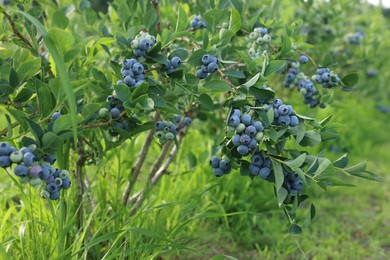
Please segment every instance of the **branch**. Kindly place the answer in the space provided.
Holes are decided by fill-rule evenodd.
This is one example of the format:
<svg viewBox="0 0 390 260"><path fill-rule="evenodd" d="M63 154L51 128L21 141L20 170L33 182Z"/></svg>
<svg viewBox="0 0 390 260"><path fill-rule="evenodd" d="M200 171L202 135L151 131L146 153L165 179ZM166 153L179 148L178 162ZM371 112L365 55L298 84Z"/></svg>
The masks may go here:
<svg viewBox="0 0 390 260"><path fill-rule="evenodd" d="M156 13L158 17L158 21L156 25L156 29L158 33L161 33L162 31L161 20L160 16L160 12L159 1L157 0L152 0L152 2L154 6Z"/></svg>
<svg viewBox="0 0 390 260"><path fill-rule="evenodd" d="M21 40L31 48L33 48L33 47L29 41L18 31L15 24L10 15L9 15L4 11L3 10L3 14L9 22L12 28L14 34Z"/></svg>
<svg viewBox="0 0 390 260"><path fill-rule="evenodd" d="M169 149L171 146L171 142L167 142L163 147L160 153L160 154L153 165L149 174L149 180L151 180L154 176L158 169L161 165L166 156L167 152L168 154Z"/></svg>
<svg viewBox="0 0 390 260"><path fill-rule="evenodd" d="M239 92L237 87L229 80L227 75L226 75L219 69L218 68L217 72L220 77L236 92L234 93L238 93Z"/></svg>
<svg viewBox="0 0 390 260"><path fill-rule="evenodd" d="M0 132L0 136L5 136L8 132L8 128L9 127L5 128L1 131ZM19 123L17 122L15 122L11 124L11 129L12 129L19 125Z"/></svg>
<svg viewBox="0 0 390 260"><path fill-rule="evenodd" d="M132 216L137 213L138 209L141 207L145 193L149 192L154 185L160 180L162 176L166 173L169 166L172 162L175 156L178 151L178 146L174 145L171 150L168 157L163 165L153 174L151 173L154 176L148 181L149 182L145 185L150 187L147 189L145 188L140 191L132 196L131 200L135 202L130 212L130 216ZM186 134L187 128L186 126L182 131L180 131L177 139L177 143L180 144Z"/></svg>
<svg viewBox="0 0 390 260"><path fill-rule="evenodd" d="M126 206L128 202L129 196L134 185L136 180L137 180L141 170L141 168L145 160L154 137L154 130L150 130L148 133L137 159L131 170L132 180L129 180L122 197L122 206Z"/></svg>

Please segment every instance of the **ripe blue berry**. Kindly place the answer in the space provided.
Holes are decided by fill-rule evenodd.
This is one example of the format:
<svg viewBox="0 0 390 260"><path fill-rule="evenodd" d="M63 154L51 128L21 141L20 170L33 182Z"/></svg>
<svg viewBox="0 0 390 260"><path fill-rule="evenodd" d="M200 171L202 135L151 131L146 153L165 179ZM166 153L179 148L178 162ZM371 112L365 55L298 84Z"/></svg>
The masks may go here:
<svg viewBox="0 0 390 260"><path fill-rule="evenodd" d="M240 135L237 134L232 137L232 142L235 146L239 146L241 144L240 139Z"/></svg>
<svg viewBox="0 0 390 260"><path fill-rule="evenodd" d="M29 174L31 178L36 178L40 177L40 176L42 173L42 167L39 165L35 165L31 167L29 171Z"/></svg>
<svg viewBox="0 0 390 260"><path fill-rule="evenodd" d="M216 168L218 168L220 163L220 159L216 156L212 156L210 159L209 163L211 167Z"/></svg>
<svg viewBox="0 0 390 260"><path fill-rule="evenodd" d="M299 123L298 117L294 115L290 116L290 126L293 127L297 126Z"/></svg>
<svg viewBox="0 0 390 260"><path fill-rule="evenodd" d="M235 127L236 127L240 124L240 120L239 116L235 115L232 115L229 119L229 125Z"/></svg>
<svg viewBox="0 0 390 260"><path fill-rule="evenodd" d="M230 165L229 161L225 160L221 159L223 160L220 160L219 167L220 168L224 171L228 170L230 166Z"/></svg>
<svg viewBox="0 0 390 260"><path fill-rule="evenodd" d="M240 136L240 143L246 145L248 145L250 143L251 139L251 137L249 135L245 134L244 134Z"/></svg>
<svg viewBox="0 0 390 260"><path fill-rule="evenodd" d="M260 155L262 154L257 153L259 154L254 154L251 159L252 164L260 167L263 163L264 161L262 156Z"/></svg>
<svg viewBox="0 0 390 260"><path fill-rule="evenodd" d="M256 128L254 126L250 125L251 126L246 127L245 132L246 134L252 137L255 136L255 135L257 132Z"/></svg>
<svg viewBox="0 0 390 260"><path fill-rule="evenodd" d="M24 154L23 161L24 165L28 166L32 166L34 164L35 158L34 154L30 153L32 152L28 152Z"/></svg>
<svg viewBox="0 0 390 260"><path fill-rule="evenodd" d="M250 115L248 114L243 114L241 118L242 122L245 126L247 126L251 125L252 121L252 119Z"/></svg>
<svg viewBox="0 0 390 260"><path fill-rule="evenodd" d="M28 169L25 165L21 164L17 165L14 169L14 174L20 177L25 176L28 174Z"/></svg>
<svg viewBox="0 0 390 260"><path fill-rule="evenodd" d="M299 62L302 64L306 64L308 61L309 60L307 56L305 55L301 55L299 58Z"/></svg>
<svg viewBox="0 0 390 260"><path fill-rule="evenodd" d="M239 153L244 156L248 155L249 151L249 150L248 146L244 145L241 145L237 147L237 149L238 153Z"/></svg>
<svg viewBox="0 0 390 260"><path fill-rule="evenodd" d="M270 168L266 167L262 167L264 168L261 168L259 172L259 176L264 179L266 179L270 174Z"/></svg>
<svg viewBox="0 0 390 260"><path fill-rule="evenodd" d="M211 55L207 54L206 54L202 57L201 61L203 65L207 65L211 63L212 61L213 60Z"/></svg>
<svg viewBox="0 0 390 260"><path fill-rule="evenodd" d="M255 127L257 132L260 132L264 130L264 128L263 124L259 121L255 121L254 123L253 121L253 126Z"/></svg>
<svg viewBox="0 0 390 260"><path fill-rule="evenodd" d="M190 117L185 117L184 121L184 125L187 126L189 126L190 125L192 121Z"/></svg>
<svg viewBox="0 0 390 260"><path fill-rule="evenodd" d="M150 49L152 44L151 41L145 38L143 39L139 42L139 49L143 50L141 51L146 51Z"/></svg>
<svg viewBox="0 0 390 260"><path fill-rule="evenodd" d="M113 119L119 118L120 114L120 110L117 108L112 108L110 112Z"/></svg>
<svg viewBox="0 0 390 260"><path fill-rule="evenodd" d="M68 178L70 177L65 177L67 178L62 179L62 184L61 188L66 189L68 189L70 187L71 183L70 179Z"/></svg>
<svg viewBox="0 0 390 260"><path fill-rule="evenodd" d="M220 168L215 168L213 172L213 174L217 177L221 177L224 173L224 171Z"/></svg>
<svg viewBox="0 0 390 260"><path fill-rule="evenodd" d="M134 86L136 82L134 78L130 76L126 76L124 79L124 83L128 86Z"/></svg>
<svg viewBox="0 0 390 260"><path fill-rule="evenodd" d="M208 74L208 73L203 71L202 69L198 69L197 72L197 77L201 79L203 79L207 78Z"/></svg>
<svg viewBox="0 0 390 260"><path fill-rule="evenodd" d="M218 64L216 62L212 62L208 64L207 67L207 72L211 73L215 73L218 69Z"/></svg>
<svg viewBox="0 0 390 260"><path fill-rule="evenodd" d="M259 174L260 168L255 165L251 164L249 167L250 174L254 176Z"/></svg>
<svg viewBox="0 0 390 260"><path fill-rule="evenodd" d="M286 115L281 116L279 117L277 122L282 126L286 126L290 125L290 117Z"/></svg>
<svg viewBox="0 0 390 260"><path fill-rule="evenodd" d="M0 142L0 156L3 155L8 155L12 153L12 150L10 145L8 145L10 144L6 142L2 142L1 144Z"/></svg>
<svg viewBox="0 0 390 260"><path fill-rule="evenodd" d="M53 113L53 114L51 118L51 122L52 120L53 122L61 116L61 113L60 112L57 112Z"/></svg>
<svg viewBox="0 0 390 260"><path fill-rule="evenodd" d="M176 56L171 59L171 64L173 68L177 68L179 67L181 63L181 59L178 57Z"/></svg>

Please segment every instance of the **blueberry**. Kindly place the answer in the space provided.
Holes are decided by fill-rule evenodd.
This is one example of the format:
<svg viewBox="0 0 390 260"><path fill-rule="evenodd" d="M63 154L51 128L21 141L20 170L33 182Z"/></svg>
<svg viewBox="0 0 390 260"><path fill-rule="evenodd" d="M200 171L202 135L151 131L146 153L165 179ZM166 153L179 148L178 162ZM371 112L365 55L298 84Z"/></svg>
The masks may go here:
<svg viewBox="0 0 390 260"><path fill-rule="evenodd" d="M60 112L57 112L53 113L53 114L51 118L51 122L52 120L53 122L61 116L61 113Z"/></svg>
<svg viewBox="0 0 390 260"><path fill-rule="evenodd" d="M290 125L290 117L286 115L282 115L284 116L280 116L277 121L279 125L283 126L287 126Z"/></svg>
<svg viewBox="0 0 390 260"><path fill-rule="evenodd" d="M260 168L252 164L249 166L249 168L250 174L253 175L258 175L260 170Z"/></svg>
<svg viewBox="0 0 390 260"><path fill-rule="evenodd" d="M144 68L142 64L137 62L137 63L134 64L132 68L133 72L136 74L142 74L144 72Z"/></svg>
<svg viewBox="0 0 390 260"><path fill-rule="evenodd" d="M165 139L169 140L173 140L175 137L173 133L169 132L170 133L166 133L164 137L165 137Z"/></svg>
<svg viewBox="0 0 390 260"><path fill-rule="evenodd" d="M294 115L290 116L290 126L293 127L297 126L299 123L298 117Z"/></svg>
<svg viewBox="0 0 390 260"><path fill-rule="evenodd" d="M162 121L157 121L155 125L157 131L162 131L164 129L165 125Z"/></svg>
<svg viewBox="0 0 390 260"><path fill-rule="evenodd" d="M181 59L178 57L176 56L171 59L171 63L173 68L177 68L179 67L181 63Z"/></svg>
<svg viewBox="0 0 390 260"><path fill-rule="evenodd" d="M232 113L232 115L235 115L239 117L241 116L241 111L238 109L234 109Z"/></svg>
<svg viewBox="0 0 390 260"><path fill-rule="evenodd" d="M56 156L55 154L53 155L46 155L45 160L51 164L52 166L56 161Z"/></svg>
<svg viewBox="0 0 390 260"><path fill-rule="evenodd" d="M258 143L256 139L254 138L253 137L248 145L248 148L251 149L252 149L256 148Z"/></svg>
<svg viewBox="0 0 390 260"><path fill-rule="evenodd" d="M49 165L45 164L43 165L42 166L42 171L40 177L43 180L45 180L50 176L51 172L51 167Z"/></svg>
<svg viewBox="0 0 390 260"><path fill-rule="evenodd" d="M322 74L321 77L323 81L329 81L330 79L330 74L326 72Z"/></svg>
<svg viewBox="0 0 390 260"><path fill-rule="evenodd" d="M250 115L248 114L243 114L241 118L242 122L245 126L247 126L251 125L252 121L252 119Z"/></svg>
<svg viewBox="0 0 390 260"><path fill-rule="evenodd" d="M31 178L37 178L41 176L42 172L42 167L39 165L35 165L31 167L29 171L29 174Z"/></svg>
<svg viewBox="0 0 390 260"><path fill-rule="evenodd" d="M41 185L42 181L40 178L31 178L29 181L30 185L35 187Z"/></svg>
<svg viewBox="0 0 390 260"><path fill-rule="evenodd" d="M240 143L246 145L248 145L250 143L251 137L249 135L245 134L243 134L240 138Z"/></svg>
<svg viewBox="0 0 390 260"><path fill-rule="evenodd" d="M208 54L206 54L202 57L201 61L203 65L207 65L211 63L212 61L212 56Z"/></svg>
<svg viewBox="0 0 390 260"><path fill-rule="evenodd" d="M133 52L137 57L144 56L145 55L145 51L144 51L140 49L137 48L133 50Z"/></svg>
<svg viewBox="0 0 390 260"><path fill-rule="evenodd" d="M24 165L28 166L32 166L34 164L35 158L34 154L30 153L32 152L28 152L24 154L23 161Z"/></svg>
<svg viewBox="0 0 390 260"><path fill-rule="evenodd" d="M265 158L263 163L263 167L265 167L270 168L271 164L271 160L269 158Z"/></svg>
<svg viewBox="0 0 390 260"><path fill-rule="evenodd" d="M249 151L249 150L248 146L244 145L241 145L237 147L237 149L238 153L239 153L244 156L248 155Z"/></svg>
<svg viewBox="0 0 390 260"><path fill-rule="evenodd" d="M224 171L220 168L215 168L213 172L213 174L217 177L221 177L224 173Z"/></svg>
<svg viewBox="0 0 390 260"><path fill-rule="evenodd" d="M253 125L258 133L259 132L260 132L264 130L264 128L263 124L259 121L255 121L254 123L253 121Z"/></svg>
<svg viewBox="0 0 390 260"><path fill-rule="evenodd" d="M218 69L218 64L216 62L212 62L208 64L207 68L207 72L211 73L215 73Z"/></svg>
<svg viewBox="0 0 390 260"><path fill-rule="evenodd" d="M230 165L229 161L225 160L221 159L223 160L220 160L219 167L220 168L225 171L226 170L228 170L230 166Z"/></svg>
<svg viewBox="0 0 390 260"><path fill-rule="evenodd" d="M235 127L236 127L240 124L240 120L239 116L235 115L232 115L229 119L229 125Z"/></svg>
<svg viewBox="0 0 390 260"><path fill-rule="evenodd" d="M156 137L160 139L164 137L165 135L166 134L162 131L157 131L155 134Z"/></svg>
<svg viewBox="0 0 390 260"><path fill-rule="evenodd" d="M145 38L143 39L139 42L139 49L143 50L141 51L146 51L150 49L152 44L151 41Z"/></svg>
<svg viewBox="0 0 390 260"><path fill-rule="evenodd" d="M279 108L283 103L284 102L280 99L275 99L277 100L274 100L273 104L274 108Z"/></svg>
<svg viewBox="0 0 390 260"><path fill-rule="evenodd" d="M270 174L270 168L266 167L262 167L264 168L261 168L259 172L259 176L264 179L266 179Z"/></svg>
<svg viewBox="0 0 390 260"><path fill-rule="evenodd" d="M274 108L274 118L278 118L279 116L279 112L277 108Z"/></svg>
<svg viewBox="0 0 390 260"><path fill-rule="evenodd" d="M134 86L136 82L131 76L126 76L124 79L124 83L128 86Z"/></svg>
<svg viewBox="0 0 390 260"><path fill-rule="evenodd" d="M263 27L259 27L258 30L260 33L260 34L264 36L264 35L268 33L268 30L267 29Z"/></svg>
<svg viewBox="0 0 390 260"><path fill-rule="evenodd" d="M190 117L185 117L184 121L183 121L185 126L189 126L190 125L192 121Z"/></svg>
<svg viewBox="0 0 390 260"><path fill-rule="evenodd" d="M11 145L10 147L9 143L5 142L1 142L3 143L0 143L0 156L3 155L10 155L12 152Z"/></svg>
<svg viewBox="0 0 390 260"><path fill-rule="evenodd" d="M321 75L326 72L326 69L324 68L321 68L317 69L317 74L320 75Z"/></svg>
<svg viewBox="0 0 390 260"><path fill-rule="evenodd" d="M46 180L45 178L45 183L48 184L53 182L55 177L53 175L49 175L49 176Z"/></svg>
<svg viewBox="0 0 390 260"><path fill-rule="evenodd" d="M206 28L207 27L205 22L204 21L200 21L197 23L197 27L200 28Z"/></svg>
<svg viewBox="0 0 390 260"><path fill-rule="evenodd" d="M246 134L252 137L255 136L255 135L257 132L256 128L253 126L251 125L247 127L246 126L245 133Z"/></svg>
<svg viewBox="0 0 390 260"><path fill-rule="evenodd" d="M171 133L176 134L177 134L177 126L175 125L173 125L169 128Z"/></svg>
<svg viewBox="0 0 390 260"><path fill-rule="evenodd" d="M220 159L216 156L212 156L210 159L209 163L211 167L216 168L218 168L220 163Z"/></svg>
<svg viewBox="0 0 390 260"><path fill-rule="evenodd" d="M14 174L20 177L25 176L28 174L28 169L25 165L21 164L17 165L14 169Z"/></svg>
<svg viewBox="0 0 390 260"><path fill-rule="evenodd" d="M60 174L58 176L62 179L68 178L70 176L70 172L67 170L62 170Z"/></svg>
<svg viewBox="0 0 390 260"><path fill-rule="evenodd" d="M240 123L236 128L236 132L239 133L243 132L246 128L246 126L242 123Z"/></svg>
<svg viewBox="0 0 390 260"><path fill-rule="evenodd" d="M132 77L133 79L134 75L133 71L129 70L123 70L121 73L123 77L124 78L128 76Z"/></svg>
<svg viewBox="0 0 390 260"><path fill-rule="evenodd" d="M115 119L119 118L120 114L120 110L119 109L114 107L115 108L111 109L110 114L111 112L111 116L114 120Z"/></svg>
<svg viewBox="0 0 390 260"><path fill-rule="evenodd" d="M289 108L285 105L281 105L278 109L279 114L280 116L285 115L287 115L289 112Z"/></svg>
<svg viewBox="0 0 390 260"><path fill-rule="evenodd" d="M49 183L48 183L46 187L46 188L49 193L53 193L58 191L58 188L57 184L53 181Z"/></svg>
<svg viewBox="0 0 390 260"><path fill-rule="evenodd" d="M123 68L127 70L130 70L134 64L135 62L136 64L137 60L133 58L131 59L127 59L123 61Z"/></svg>
<svg viewBox="0 0 390 260"><path fill-rule="evenodd" d="M261 167L264 161L264 160L261 154L257 153L259 154L254 154L251 159L252 164Z"/></svg>
<svg viewBox="0 0 390 260"><path fill-rule="evenodd" d="M194 17L190 22L191 27L195 27L193 28L197 27L198 22Z"/></svg>
<svg viewBox="0 0 390 260"><path fill-rule="evenodd" d="M50 193L50 199L53 200L57 200L59 197L59 191L54 191L56 192Z"/></svg>
<svg viewBox="0 0 390 260"><path fill-rule="evenodd" d="M235 146L239 146L241 144L240 139L240 135L237 134L232 137L232 142Z"/></svg>
<svg viewBox="0 0 390 260"><path fill-rule="evenodd" d="M51 198L50 197L50 193L46 190L42 190L40 194L42 198L47 199Z"/></svg>
<svg viewBox="0 0 390 260"><path fill-rule="evenodd" d="M71 183L70 179L68 178L70 177L65 177L67 178L62 179L62 184L61 188L66 189L68 189L70 187Z"/></svg>
<svg viewBox="0 0 390 260"><path fill-rule="evenodd" d="M305 55L301 55L299 58L299 62L303 64L306 64L308 61L309 60L307 56Z"/></svg>
<svg viewBox="0 0 390 260"><path fill-rule="evenodd" d="M208 73L203 71L202 69L198 69L197 72L197 77L201 79L203 79L207 78L208 74Z"/></svg>

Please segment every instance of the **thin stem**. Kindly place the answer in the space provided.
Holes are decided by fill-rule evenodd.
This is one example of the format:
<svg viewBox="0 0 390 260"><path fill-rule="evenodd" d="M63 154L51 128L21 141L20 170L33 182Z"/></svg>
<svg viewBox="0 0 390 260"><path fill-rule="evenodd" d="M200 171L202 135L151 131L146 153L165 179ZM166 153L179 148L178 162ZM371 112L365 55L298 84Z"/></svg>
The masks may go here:
<svg viewBox="0 0 390 260"><path fill-rule="evenodd" d="M156 29L158 33L161 33L162 32L161 19L160 14L160 10L159 1L157 0L152 0L153 6L154 4L155 11L158 17L158 21L156 25Z"/></svg>
<svg viewBox="0 0 390 260"><path fill-rule="evenodd" d="M128 183L123 194L122 199L122 205L125 206L127 205L130 194L134 185L134 182L137 180L141 170L141 168L145 160L152 142L154 134L154 130L150 130L148 133L137 159L131 170L132 179L128 181Z"/></svg>
<svg viewBox="0 0 390 260"><path fill-rule="evenodd" d="M143 202L143 200L145 193L149 192L156 183L160 180L162 176L166 173L169 166L172 162L174 158L178 151L178 145L174 145L171 150L164 164L160 166L160 167L155 173L151 172L150 176L153 176L147 183L145 188L140 191L134 195L132 196L132 200L134 203L134 205L131 210L130 215L131 216L132 216L137 213ZM177 144L180 144L184 137L186 133L187 129L187 127L185 127L179 132L177 140Z"/></svg>
<svg viewBox="0 0 390 260"><path fill-rule="evenodd" d="M314 60L310 55L303 51L299 50L297 50L298 52L308 57L313 64L313 65L317 67L318 66Z"/></svg>
<svg viewBox="0 0 390 260"><path fill-rule="evenodd" d="M5 136L8 132L8 127L0 131L0 136ZM12 129L19 125L19 123L17 122L15 122L11 124L11 129Z"/></svg>
<svg viewBox="0 0 390 260"><path fill-rule="evenodd" d="M82 229L80 228L83 227L83 199L84 189L83 172L83 168L85 163L86 157L83 145L83 141L81 137L78 140L78 150L77 148L78 156L77 165L76 167L75 176L77 192L77 205L79 205L78 212L78 216L77 223L78 229Z"/></svg>
<svg viewBox="0 0 390 260"><path fill-rule="evenodd" d="M16 26L10 15L9 15L4 11L3 10L3 14L9 22L12 28L14 34L21 40L31 48L33 48L32 44L20 33L16 27Z"/></svg>
<svg viewBox="0 0 390 260"><path fill-rule="evenodd" d="M218 68L217 72L220 77L234 90L236 94L239 92L237 87L229 80L227 75L226 75L219 69Z"/></svg>

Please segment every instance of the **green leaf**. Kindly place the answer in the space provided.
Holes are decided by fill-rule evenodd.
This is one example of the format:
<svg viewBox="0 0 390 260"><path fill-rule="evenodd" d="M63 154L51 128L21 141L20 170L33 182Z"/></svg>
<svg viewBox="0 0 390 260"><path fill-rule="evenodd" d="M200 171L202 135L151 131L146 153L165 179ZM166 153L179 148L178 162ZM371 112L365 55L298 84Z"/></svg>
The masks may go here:
<svg viewBox="0 0 390 260"><path fill-rule="evenodd" d="M136 88L132 94L131 97L133 101L135 99L142 95L146 94L148 92L149 88L149 84L147 82L143 82L143 83L136 87Z"/></svg>
<svg viewBox="0 0 390 260"><path fill-rule="evenodd" d="M28 124L29 128L36 138L37 140L41 140L42 137L44 133L42 128L37 124L33 121L29 119L26 119L26 120Z"/></svg>
<svg viewBox="0 0 390 260"><path fill-rule="evenodd" d="M348 163L348 153L346 153L339 158L333 162L333 164L335 167L342 168L346 167Z"/></svg>
<svg viewBox="0 0 390 260"><path fill-rule="evenodd" d="M192 53L192 54L188 60L188 63L194 66L202 66L201 59L206 53L207 52L202 49L199 49Z"/></svg>
<svg viewBox="0 0 390 260"><path fill-rule="evenodd" d="M327 53L327 54L324 59L322 66L325 67L329 67L336 66L337 64L337 62L335 58L332 53Z"/></svg>
<svg viewBox="0 0 390 260"><path fill-rule="evenodd" d="M202 93L198 98L198 99L201 103L203 108L204 108L209 111L214 111L214 105L213 101L210 96L204 93Z"/></svg>
<svg viewBox="0 0 390 260"><path fill-rule="evenodd" d="M149 57L154 61L161 64L166 64L164 65L168 64L169 61L166 56L165 56L161 54L157 53L156 54L148 55L148 57Z"/></svg>
<svg viewBox="0 0 390 260"><path fill-rule="evenodd" d="M42 142L43 148L46 153L50 153L55 152L58 147L61 143L61 139L55 134L51 132L48 132L44 134L42 138Z"/></svg>
<svg viewBox="0 0 390 260"><path fill-rule="evenodd" d="M232 90L231 89L227 83L225 81L221 80L211 80L207 82L202 86L214 92L226 92L230 90Z"/></svg>
<svg viewBox="0 0 390 260"><path fill-rule="evenodd" d="M27 130L29 126L28 124L26 115L21 111L12 109L11 108L7 108L7 110L16 120L24 130Z"/></svg>
<svg viewBox="0 0 390 260"><path fill-rule="evenodd" d="M274 98L275 94L271 89L258 88L256 84L255 86L252 86L249 90L250 94L252 94L256 99L261 100L266 100Z"/></svg>
<svg viewBox="0 0 390 260"><path fill-rule="evenodd" d="M64 29L68 26L69 22L69 20L62 11L58 10L53 14L51 21L52 20L53 25L62 29Z"/></svg>
<svg viewBox="0 0 390 260"><path fill-rule="evenodd" d="M282 60L273 60L275 61L271 61L267 66L265 70L264 76L267 77L273 73L282 69L286 65L286 61Z"/></svg>
<svg viewBox="0 0 390 260"><path fill-rule="evenodd" d="M351 174L357 173L362 171L366 170L367 163L368 162L364 161L362 162L361 162L355 165L344 169L346 171Z"/></svg>
<svg viewBox="0 0 390 260"><path fill-rule="evenodd" d="M291 224L291 225L289 229L289 233L292 234L300 234L302 233L302 229L299 225L295 224Z"/></svg>
<svg viewBox="0 0 390 260"><path fill-rule="evenodd" d="M73 136L76 141L77 139L77 108L75 98L73 91L73 88L64 63L60 56L58 51L53 41L44 27L39 21L32 16L24 12L17 10L13 10L13 11L21 14L33 23L38 29L41 33L45 44L47 49L52 56L62 83L61 86L66 94L66 98L68 102L71 115L71 122L73 126Z"/></svg>
<svg viewBox="0 0 390 260"><path fill-rule="evenodd" d="M319 165L315 172L313 173L315 178L323 174L327 175L332 174L336 171L335 170L330 160L326 158L320 158L319 161Z"/></svg>
<svg viewBox="0 0 390 260"><path fill-rule="evenodd" d="M182 7L183 6L179 6L178 17L177 19L175 32L184 31L186 28L188 24L188 19L187 15L185 11Z"/></svg>
<svg viewBox="0 0 390 260"><path fill-rule="evenodd" d="M230 16L230 20L229 29L233 31L235 33L239 31L241 27L241 18L240 14L236 9L235 7L232 7L231 15Z"/></svg>
<svg viewBox="0 0 390 260"><path fill-rule="evenodd" d="M18 87L19 83L19 81L17 73L14 69L15 68L11 68L9 76L9 84L13 87L15 88Z"/></svg>
<svg viewBox="0 0 390 260"><path fill-rule="evenodd" d="M298 144L302 141L304 137L306 132L305 127L304 121L303 120L299 120L299 123L297 131L296 140L296 144Z"/></svg>
<svg viewBox="0 0 390 260"><path fill-rule="evenodd" d="M302 153L302 154L293 160L294 161L289 162L285 162L285 164L289 166L291 169L295 171L305 162L306 158L306 153Z"/></svg>
<svg viewBox="0 0 390 260"><path fill-rule="evenodd" d="M131 94L130 90L128 86L123 84L117 84L119 85L115 85L114 87L116 94L121 101L124 102L130 100L131 100Z"/></svg>
<svg viewBox="0 0 390 260"><path fill-rule="evenodd" d="M17 93L13 100L15 102L25 102L29 100L35 92L32 89L24 87Z"/></svg>
<svg viewBox="0 0 390 260"><path fill-rule="evenodd" d="M313 131L306 131L304 136L300 142L299 141L299 145L304 146L302 147L310 146L312 147L318 145L321 141L321 137L320 133Z"/></svg>
<svg viewBox="0 0 390 260"><path fill-rule="evenodd" d="M21 83L37 74L39 71L41 67L41 60L39 59L34 59L22 63L18 69L17 68L17 73L20 84Z"/></svg>
<svg viewBox="0 0 390 260"><path fill-rule="evenodd" d="M288 195L288 192L285 188L281 187L278 191L277 189L276 196L277 194L278 204L280 208L281 206L284 202Z"/></svg>
<svg viewBox="0 0 390 260"><path fill-rule="evenodd" d="M170 60L171 59L176 56L180 58L183 62L186 58L187 60L188 55L189 55L187 50L183 48L176 48L169 56Z"/></svg>
<svg viewBox="0 0 390 260"><path fill-rule="evenodd" d="M359 74L357 73L351 73L349 74L348 74L341 79L343 80L341 80L346 87L353 87L358 83L359 79Z"/></svg>
<svg viewBox="0 0 390 260"><path fill-rule="evenodd" d="M53 125L53 131L55 134L59 134L64 131L70 130L72 127L72 123L71 125L72 119L72 115L68 114L64 114L66 115L61 115L60 117L56 119ZM77 117L76 120L76 126L77 124L81 118Z"/></svg>
<svg viewBox="0 0 390 260"><path fill-rule="evenodd" d="M240 172L241 176L250 176L250 172L249 167L250 163L248 161L242 160L240 166Z"/></svg>
<svg viewBox="0 0 390 260"><path fill-rule="evenodd" d="M82 116L83 114L84 119L88 119L90 118L101 108L101 104L97 103L90 103L92 104L87 104L87 105L83 107L82 112Z"/></svg>
<svg viewBox="0 0 390 260"><path fill-rule="evenodd" d="M275 187L277 191L281 188L284 181L284 176L282 166L277 160L273 159L270 160L272 160L272 164L275 177Z"/></svg>
<svg viewBox="0 0 390 260"><path fill-rule="evenodd" d="M38 110L41 116L41 118L44 118L50 115L53 111L53 103L51 94L50 90L48 86L42 82L36 80L35 85L37 95L38 99Z"/></svg>
<svg viewBox="0 0 390 260"><path fill-rule="evenodd" d="M256 84L256 83L259 79L261 75L260 71L259 73L258 73L245 83L242 85L244 86L248 89L252 86Z"/></svg>

